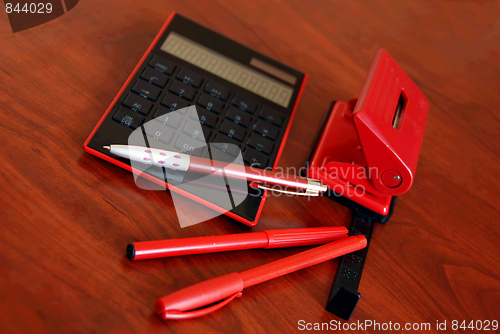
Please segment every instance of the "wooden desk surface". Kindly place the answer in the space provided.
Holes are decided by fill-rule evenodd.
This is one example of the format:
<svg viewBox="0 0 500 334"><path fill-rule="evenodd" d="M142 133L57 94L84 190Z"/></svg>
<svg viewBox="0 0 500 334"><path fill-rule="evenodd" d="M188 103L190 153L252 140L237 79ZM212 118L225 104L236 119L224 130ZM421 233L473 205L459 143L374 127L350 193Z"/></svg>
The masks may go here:
<svg viewBox="0 0 500 334"><path fill-rule="evenodd" d="M132 263L125 258L125 246L132 241L246 232L274 228L349 225L352 212L327 198L314 199L269 197L258 225L252 229L223 216L204 223L180 229L169 192L139 190L131 174L84 152L81 146L170 13L176 11L310 75L280 165L300 167L305 160L323 116L332 100L347 100L357 96L376 48L386 48L430 100L430 113L414 185L408 193L399 198L393 218L385 225L376 226L360 290L362 297L351 321L375 320L380 323L431 323L446 321L451 332L451 320L500 320L500 233L499 222L500 186L500 1L453 2L411 1L280 1L210 2L172 1L81 1L74 9L58 19L26 31L12 33L5 14L0 14L1 197L0 204L0 332L181 332L298 332L300 319L308 323L341 320L324 310L338 262L330 261L245 290L242 297L212 315L192 320L165 323L154 314L155 299L196 282L235 271L240 271L297 253L302 249L256 250L175 258Z"/></svg>

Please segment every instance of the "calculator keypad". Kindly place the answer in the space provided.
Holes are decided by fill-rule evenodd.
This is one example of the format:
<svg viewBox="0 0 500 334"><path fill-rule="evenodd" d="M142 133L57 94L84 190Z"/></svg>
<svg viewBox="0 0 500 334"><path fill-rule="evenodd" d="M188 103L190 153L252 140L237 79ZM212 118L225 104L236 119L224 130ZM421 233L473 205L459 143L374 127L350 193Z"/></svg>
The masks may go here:
<svg viewBox="0 0 500 334"><path fill-rule="evenodd" d="M250 112L252 115L255 111L256 105L255 101L247 97L240 94L239 94L234 97L232 104L243 110Z"/></svg>
<svg viewBox="0 0 500 334"><path fill-rule="evenodd" d="M187 70L183 68L184 69L181 69L177 75L177 79L181 80L186 83L197 88L201 86L203 80L202 76L199 75L191 71Z"/></svg>
<svg viewBox="0 0 500 334"><path fill-rule="evenodd" d="M163 105L168 107L172 110L176 110L185 108L185 107L189 106L189 102L185 100L178 96L176 96L170 93L166 93L166 94L161 103Z"/></svg>
<svg viewBox="0 0 500 334"><path fill-rule="evenodd" d="M171 127L175 129L178 129L181 122L183 118L182 115L176 112L171 112L164 114L154 119L158 122L162 123Z"/></svg>
<svg viewBox="0 0 500 334"><path fill-rule="evenodd" d="M161 91L158 87L156 87L153 85L142 80L138 80L134 86L133 85L132 91L154 101L156 101Z"/></svg>
<svg viewBox="0 0 500 334"><path fill-rule="evenodd" d="M201 141L207 142L211 133L211 130L205 126L202 126L202 130L200 133L199 128L199 123L194 120L189 120L185 125L183 129L183 132L188 135L196 139L203 140Z"/></svg>
<svg viewBox="0 0 500 334"><path fill-rule="evenodd" d="M124 105L144 115L148 115L149 112L154 104L154 103L142 97L132 93L130 93L124 101L123 104Z"/></svg>
<svg viewBox="0 0 500 334"><path fill-rule="evenodd" d="M252 166L257 167L267 166L269 161L269 158L265 155L250 148L247 148L243 154L243 158L245 162Z"/></svg>
<svg viewBox="0 0 500 334"><path fill-rule="evenodd" d="M166 144L169 144L174 134L166 125L166 123L162 123L154 121L149 121L146 126L145 131L146 135L153 139L153 140L157 140L162 142Z"/></svg>
<svg viewBox="0 0 500 334"><path fill-rule="evenodd" d="M218 114L220 114L222 110L224 107L224 103L218 99L207 94L203 93L198 100L197 104L205 108Z"/></svg>
<svg viewBox="0 0 500 334"><path fill-rule="evenodd" d="M175 143L174 147L179 150L179 152L197 156L201 156L204 149L204 143L203 143L197 139L186 135L181 133Z"/></svg>
<svg viewBox="0 0 500 334"><path fill-rule="evenodd" d="M260 119L255 123L253 130L255 130L253 131L260 134L264 137L268 138L274 141L276 141L278 137L279 132L279 128Z"/></svg>
<svg viewBox="0 0 500 334"><path fill-rule="evenodd" d="M244 138L246 134L246 133L245 129L231 121L226 119L227 120L224 120L220 126L219 131L220 132L225 134L229 137L237 140L241 142Z"/></svg>
<svg viewBox="0 0 500 334"><path fill-rule="evenodd" d="M219 133L220 134L217 134L213 141L214 145L210 146L220 150L222 150L221 151L230 155L236 157L240 152L241 143L237 142L234 140L224 135Z"/></svg>
<svg viewBox="0 0 500 334"><path fill-rule="evenodd" d="M268 155L271 155L273 151L274 146L273 142L257 134L253 133L249 139L247 144L252 147Z"/></svg>
<svg viewBox="0 0 500 334"><path fill-rule="evenodd" d="M231 106L226 113L225 117L231 120L235 123L245 127L247 128L249 127L252 116L245 112L239 109L237 109L233 106Z"/></svg>
<svg viewBox="0 0 500 334"><path fill-rule="evenodd" d="M193 87L189 86L186 84L179 81L176 81L170 86L169 91L182 97L190 101L192 101L197 91Z"/></svg>
<svg viewBox="0 0 500 334"><path fill-rule="evenodd" d="M155 55L148 64L159 71L166 73L167 75L171 75L175 69L175 65L171 62L170 61L156 55Z"/></svg>
<svg viewBox="0 0 500 334"><path fill-rule="evenodd" d="M274 124L279 127L283 126L284 117L280 113L265 106L264 105L260 111L259 116L263 119Z"/></svg>
<svg viewBox="0 0 500 334"><path fill-rule="evenodd" d="M116 113L114 114L113 119L114 120L132 129L135 129L141 125L144 120L144 117L140 116L139 114L131 110L124 107L120 107Z"/></svg>
<svg viewBox="0 0 500 334"><path fill-rule="evenodd" d="M208 82L205 87L205 92L206 92L226 102L230 93L229 89L222 85L212 82Z"/></svg>
<svg viewBox="0 0 500 334"><path fill-rule="evenodd" d="M261 168L269 167L274 162L281 139L284 132L282 128L285 123L285 115L278 111L262 105L244 94L232 92L228 87L206 78L194 71L180 66L171 61L155 54L143 69L113 116L114 121L133 130L145 123L144 130L151 146L156 142L172 145L180 152L206 157L210 157L207 145L235 157L241 152L246 164ZM196 109L187 107L196 104ZM190 114L185 116L187 110Z"/></svg>
<svg viewBox="0 0 500 334"><path fill-rule="evenodd" d="M141 78L154 84L162 88L164 88L168 80L168 76L156 70L149 67L144 70L145 71L141 74Z"/></svg>

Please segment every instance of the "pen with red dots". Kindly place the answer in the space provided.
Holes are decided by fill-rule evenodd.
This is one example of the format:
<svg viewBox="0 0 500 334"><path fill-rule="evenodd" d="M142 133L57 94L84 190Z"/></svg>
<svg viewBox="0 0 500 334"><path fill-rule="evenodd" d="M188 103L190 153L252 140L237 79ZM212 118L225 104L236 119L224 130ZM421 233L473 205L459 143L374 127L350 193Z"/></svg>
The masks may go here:
<svg viewBox="0 0 500 334"><path fill-rule="evenodd" d="M299 176L287 176L273 171L234 164L230 164L222 162L181 153L159 149L127 145L111 145L103 147L113 154L129 160L180 171L204 174L215 174L223 172L225 177L235 179L249 181L254 187L298 195L314 196L318 196L320 192L326 191L327 187L317 180L312 179ZM293 189L298 190L298 192L288 190Z"/></svg>

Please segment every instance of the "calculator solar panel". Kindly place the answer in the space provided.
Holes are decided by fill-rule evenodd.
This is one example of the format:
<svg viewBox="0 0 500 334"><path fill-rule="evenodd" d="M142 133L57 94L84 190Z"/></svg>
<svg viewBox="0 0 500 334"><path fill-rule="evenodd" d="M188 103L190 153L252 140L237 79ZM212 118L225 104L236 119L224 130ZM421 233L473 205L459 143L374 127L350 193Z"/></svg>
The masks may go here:
<svg viewBox="0 0 500 334"><path fill-rule="evenodd" d="M209 143L225 143L234 145L216 145L227 154L237 156L241 150L244 163L259 168L276 168L307 76L301 73L174 13L171 16L95 128L84 145L86 151L131 171L130 161L110 154L103 146L113 144L127 144L130 134L139 127L154 140L170 143L180 152L210 158L208 148L191 150L185 148L199 147L199 140ZM251 195L226 215L251 226L256 225L267 192L248 187ZM165 171L160 168L154 169L149 168L145 171L153 177L148 179L163 185L166 179ZM196 106L196 113L185 116L190 119L180 126L175 114L191 110L190 105ZM161 124L167 124L169 131L160 131L156 128ZM202 133L195 130L199 128L197 122L201 123ZM160 122L148 122L154 119Z"/></svg>

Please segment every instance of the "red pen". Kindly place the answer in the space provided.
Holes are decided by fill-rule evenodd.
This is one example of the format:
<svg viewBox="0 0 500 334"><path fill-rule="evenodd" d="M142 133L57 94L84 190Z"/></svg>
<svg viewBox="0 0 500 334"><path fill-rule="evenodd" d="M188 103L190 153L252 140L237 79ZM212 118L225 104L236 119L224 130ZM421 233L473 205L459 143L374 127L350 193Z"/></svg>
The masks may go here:
<svg viewBox="0 0 500 334"><path fill-rule="evenodd" d="M288 229L277 229L258 232L225 235L221 235L175 239L136 242L132 243L127 246L127 255L130 260L138 260L187 255L228 251L261 248L267 249L289 247L316 245L323 244L336 240L347 237L348 231L344 226L337 226L335 227L323 227Z"/></svg>
<svg viewBox="0 0 500 334"><path fill-rule="evenodd" d="M225 177L258 183L255 187L279 192L297 195L318 196L320 192L325 192L328 188L317 180L298 176L292 177L284 176L282 173L269 170L237 165L189 155L160 149L128 145L111 145L103 147L113 154L130 160L161 167L169 168L175 170L193 172L206 175L208 174L219 173L222 169ZM300 190L298 191L289 191L290 188ZM281 187L285 189L278 189Z"/></svg>
<svg viewBox="0 0 500 334"><path fill-rule="evenodd" d="M363 235L356 235L326 244L261 266L238 273L231 273L204 281L182 289L157 300L155 306L156 312L166 319L188 319L205 315L221 308L235 298L241 296L243 289L292 272L350 253L366 247L367 241ZM219 303L202 309L197 309L219 301Z"/></svg>

